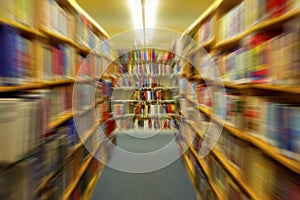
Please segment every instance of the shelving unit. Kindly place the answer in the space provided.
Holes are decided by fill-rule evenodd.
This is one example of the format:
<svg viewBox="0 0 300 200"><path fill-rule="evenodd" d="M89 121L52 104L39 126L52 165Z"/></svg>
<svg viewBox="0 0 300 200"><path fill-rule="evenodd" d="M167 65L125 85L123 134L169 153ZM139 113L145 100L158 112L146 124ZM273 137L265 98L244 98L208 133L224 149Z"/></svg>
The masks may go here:
<svg viewBox="0 0 300 200"><path fill-rule="evenodd" d="M105 141L98 140L95 136L95 132L100 126L104 128L104 133L109 135L106 128L109 121L109 116L104 115L97 119L95 124L88 123L83 129L84 133L80 140L76 132L73 116L87 114L103 104L109 104L109 97L105 95L98 95L95 99L95 103L85 100L78 111L72 110L72 86L77 85L92 87L99 81L111 81L111 71L102 72L98 67L104 65L107 61L112 59L114 53L100 49L104 52L93 52L94 47L104 41L109 46L109 35L73 0L62 0L56 1L43 0L34 2L34 8L20 9L28 18L32 18L32 21L20 21L17 17L1 13L0 23L1 29L7 28L11 32L2 34L13 34L9 37L16 37L16 44L27 57L21 59L17 53L13 58L28 65L25 71L12 63L4 67L5 70L11 70L13 77L7 77L8 72L0 70L0 92L2 96L1 101L8 98L19 98L21 102L27 102L26 112L33 114L36 118L25 118L19 117L25 124L16 124L24 129L24 141L28 141L28 150L24 150L21 156L16 157L10 162L4 161L1 155L1 183L12 179L9 174L18 173L21 185L11 182L5 191L9 195L16 193L19 199L45 198L50 199L72 199L74 195L83 199L90 195L91 190L103 168L103 164L96 160L91 153L99 152L105 159L109 155L109 150ZM84 70L85 75L74 80L83 59L96 59L95 66L89 65L88 72ZM7 83L5 78L22 78L20 82ZM13 8L21 6L13 1L3 3ZM82 195L78 188L84 187L83 178L87 183L87 188ZM85 148L86 143L90 144L94 151L90 153ZM50 13L51 17L47 18L46 14L56 9L57 13ZM58 57L64 58L66 65L61 64ZM20 166L28 174L20 174ZM22 108L21 103L15 105L17 110ZM81 35L78 26L87 33ZM94 37L94 43L88 40L88 37ZM55 22L50 19L56 17L60 19ZM27 137L27 127L31 127ZM59 16L53 16L58 13L64 13ZM3 116L8 116L4 109ZM11 150L2 149L3 153ZM61 23L58 27L53 23ZM62 100L58 104L57 99ZM101 71L102 77L98 76ZM106 114L110 115L109 109ZM2 48L6 48L4 43ZM113 136L108 137L112 140ZM34 113L39 110L38 114Z"/></svg>
<svg viewBox="0 0 300 200"><path fill-rule="evenodd" d="M299 82L286 77L298 77L297 71L288 71L292 66L298 69L292 56L295 52L295 59L299 53L299 29L295 30L299 23L300 9L296 1L290 1L285 5L261 4L257 1L245 0L220 0L214 2L182 35L179 46L187 61L182 60L181 75L180 80L186 79L187 83L182 80L180 87L187 89L181 95L186 109L196 108L193 112L200 114L200 124L195 124L191 119L190 114L183 114L183 121L196 133L195 138L189 138L191 134L187 133L185 142L193 139L193 144L189 147L190 157L183 159L189 164L189 168L197 169L198 164L205 175L209 186L216 196L216 199L234 199L246 196L250 199L264 199L279 198L286 198L290 195L294 195L298 192L290 188L299 188L300 173L299 152L287 153L286 147L280 143L289 140L297 141L296 136L289 132L296 128L284 129L276 128L280 138L287 135L284 141L276 142L269 138L271 133L270 116L280 118L279 124L289 126L296 117L285 120L284 116L289 116L288 110L284 115L277 112L270 115L271 111L266 108L267 104L255 106L252 102L255 98L270 102L272 106L278 105L278 109L298 108L299 102ZM208 156L201 158L196 150L202 146L204 140L208 140L213 132L206 131L208 123L224 128L216 145ZM215 20L207 32L211 32L211 37L207 42L201 43L199 36L205 29L204 24L214 18ZM282 60L289 58L289 62L285 62L285 66L278 67L277 60L272 63L262 63L260 58L270 61L275 60L275 51ZM257 109L257 119L249 117L251 110L250 108ZM203 174L195 169L193 179L198 180ZM248 126L253 128L260 127L259 132L250 133ZM292 42L288 43L285 36L294 33L294 39L290 38ZM226 105L220 105L222 94L226 101ZM286 44L282 47L273 48L275 44ZM191 63L195 64L201 70L197 72ZM283 192L277 194L273 191L279 191L279 187ZM201 47L207 51L207 55L202 52ZM250 60L257 61L256 66ZM214 70L218 70L221 74L216 74ZM196 40L200 45L193 44ZM263 55L263 50L269 53ZM255 14L250 10L257 10ZM261 176L256 178L255 173ZM293 51L287 51L293 47ZM275 76L275 72L281 74ZM285 73L291 73L285 77ZM191 37L194 41L186 38ZM219 182L223 183L222 188Z"/></svg>

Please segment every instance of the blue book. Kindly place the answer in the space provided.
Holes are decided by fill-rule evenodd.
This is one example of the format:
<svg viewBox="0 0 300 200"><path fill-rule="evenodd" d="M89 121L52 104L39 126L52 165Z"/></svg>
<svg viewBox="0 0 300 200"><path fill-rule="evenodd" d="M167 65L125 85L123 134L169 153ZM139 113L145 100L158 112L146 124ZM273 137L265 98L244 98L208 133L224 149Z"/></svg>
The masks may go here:
<svg viewBox="0 0 300 200"><path fill-rule="evenodd" d="M293 107L292 114L292 116L290 120L291 122L290 126L291 136L291 146L290 150L298 155L300 154L300 107Z"/></svg>
<svg viewBox="0 0 300 200"><path fill-rule="evenodd" d="M0 85L12 85L16 84L17 72L17 47L18 35L15 30L11 27L5 25L1 25L0 28L0 42L2 46L0 49L0 64L1 62L0 71Z"/></svg>

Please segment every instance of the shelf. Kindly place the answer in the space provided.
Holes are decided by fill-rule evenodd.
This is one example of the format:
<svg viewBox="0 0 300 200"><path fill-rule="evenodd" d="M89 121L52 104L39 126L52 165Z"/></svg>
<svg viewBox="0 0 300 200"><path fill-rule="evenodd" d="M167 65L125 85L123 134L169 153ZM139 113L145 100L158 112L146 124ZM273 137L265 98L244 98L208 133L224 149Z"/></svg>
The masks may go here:
<svg viewBox="0 0 300 200"><path fill-rule="evenodd" d="M69 84L73 84L75 81L74 79L56 79L58 80L44 81L42 82L48 86L56 86Z"/></svg>
<svg viewBox="0 0 300 200"><path fill-rule="evenodd" d="M206 9L204 13L198 17L196 21L194 21L194 23L189 27L188 28L188 29L184 31L182 35L185 35L192 31L195 27L196 27L207 17L217 9L221 4L224 0L216 0L216 2L215 0L208 9Z"/></svg>
<svg viewBox="0 0 300 200"><path fill-rule="evenodd" d="M193 184L195 192L196 192L197 198L197 199L201 199L201 194L200 194L198 189L195 183L195 174L193 174L190 162L186 156L184 155L182 155L182 158L184 162L185 166L188 170L187 171L190 178Z"/></svg>
<svg viewBox="0 0 300 200"><path fill-rule="evenodd" d="M280 85L264 84L251 84L250 86L251 88L267 90L274 91L282 92L287 93L296 94L300 94L300 87L298 86L286 86Z"/></svg>
<svg viewBox="0 0 300 200"><path fill-rule="evenodd" d="M298 9L294 9L276 18L267 20L254 25L246 31L245 31L242 33L229 39L228 39L218 42L214 48L219 49L223 49L231 46L236 44L243 38L251 33L255 33L254 32L263 30L277 26L296 16L300 14L300 8L296 8Z"/></svg>
<svg viewBox="0 0 300 200"><path fill-rule="evenodd" d="M91 198L92 192L94 189L103 171L104 167L104 165L101 165L100 169L99 170L95 176L91 179L86 189L85 190L84 194L81 196L80 200L92 199Z"/></svg>
<svg viewBox="0 0 300 200"><path fill-rule="evenodd" d="M241 84L235 83L224 81L223 83L224 87L228 88L239 89L239 90L243 89L247 89L249 88L249 84ZM221 86L223 85L219 84L217 85Z"/></svg>
<svg viewBox="0 0 300 200"><path fill-rule="evenodd" d="M78 44L73 41L73 40L66 36L64 36L56 32L52 31L45 27L41 27L39 28L41 32L47 35L50 39L57 40L61 42L66 43L75 47L78 48Z"/></svg>
<svg viewBox="0 0 300 200"><path fill-rule="evenodd" d="M269 144L264 141L249 134L243 131L233 127L226 123L224 123L224 128L226 129L234 135L239 138L252 144L261 150L269 156L289 169L298 174L300 174L300 162L293 159L287 157L281 154L280 153L280 149L277 148L272 145ZM199 110L204 113L208 116L212 118L212 120L213 120L219 124L223 125L223 121L211 115L211 111L206 108L199 106Z"/></svg>
<svg viewBox="0 0 300 200"><path fill-rule="evenodd" d="M217 38L213 37L212 38L208 40L209 41L202 43L204 44L200 44L202 48L206 49L212 47L212 46L216 39Z"/></svg>
<svg viewBox="0 0 300 200"><path fill-rule="evenodd" d="M60 116L55 120L53 121L48 124L48 131L52 130L62 124L67 121L73 117L73 113L72 112L68 112Z"/></svg>
<svg viewBox="0 0 300 200"><path fill-rule="evenodd" d="M81 148L85 141L92 135L93 131L97 128L100 123L101 125L102 120L100 120L94 127L86 132L83 138L83 139L80 140L78 144L74 145L70 150L66 157L66 158L70 158L77 150ZM52 173L48 175L44 178L43 179L35 191L38 192L47 185L50 180L55 176L60 169L56 170L58 171Z"/></svg>
<svg viewBox="0 0 300 200"><path fill-rule="evenodd" d="M230 164L224 156L219 153L216 149L213 149L212 151L215 156L220 162L226 170L234 179L241 187L251 198L256 200L261 199L248 185L244 180L239 171L230 165Z"/></svg>
<svg viewBox="0 0 300 200"><path fill-rule="evenodd" d="M222 200L225 199L223 195L219 190L211 178L210 174L209 169L205 163L203 162L202 158L199 157L195 149L191 146L189 149L192 153L202 168L208 180L208 182L214 192L218 198L218 199Z"/></svg>
<svg viewBox="0 0 300 200"><path fill-rule="evenodd" d="M62 200L66 200L69 199L70 196L76 187L82 177L84 173L87 169L94 157L93 156L99 149L102 144L101 142L99 145L93 153L92 156L90 153L86 160L82 163L80 168L74 180L73 181L67 188L64 192L61 198Z"/></svg>
<svg viewBox="0 0 300 200"><path fill-rule="evenodd" d="M202 131L200 130L195 128L194 125L189 121L191 120L185 120L184 122L188 124L193 130L196 134L202 138L204 137L204 135Z"/></svg>
<svg viewBox="0 0 300 200"><path fill-rule="evenodd" d="M77 185L82 176L88 167L91 162L93 158L92 154L91 156L90 154L88 157L82 164L73 182L69 185L61 198L61 199L65 200L69 199L70 196Z"/></svg>
<svg viewBox="0 0 300 200"><path fill-rule="evenodd" d="M31 37L45 37L45 35L44 35L40 32L34 28L28 26L13 20L8 19L4 18L0 18L0 22L1 24L5 24L15 28Z"/></svg>
<svg viewBox="0 0 300 200"><path fill-rule="evenodd" d="M198 75L194 75L187 77L188 80L193 81L193 80L196 81L203 81L204 80L202 76L199 74Z"/></svg>
<svg viewBox="0 0 300 200"><path fill-rule="evenodd" d="M25 90L38 89L43 88L47 86L47 84L39 82L40 83L31 83L19 85L9 86L0 86L0 92L11 92L21 90Z"/></svg>
<svg viewBox="0 0 300 200"><path fill-rule="evenodd" d="M191 174L191 177L194 182L195 178L195 172L193 167L191 163L188 158L184 155L183 156L182 155L183 159L185 162L187 166L188 170Z"/></svg>

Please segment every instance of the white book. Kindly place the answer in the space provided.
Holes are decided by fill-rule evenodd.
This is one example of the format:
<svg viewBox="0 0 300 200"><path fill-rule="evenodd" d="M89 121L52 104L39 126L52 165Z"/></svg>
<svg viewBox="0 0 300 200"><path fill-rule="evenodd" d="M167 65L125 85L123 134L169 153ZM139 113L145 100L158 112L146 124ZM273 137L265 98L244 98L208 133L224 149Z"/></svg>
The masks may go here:
<svg viewBox="0 0 300 200"><path fill-rule="evenodd" d="M0 149L1 147L0 156L0 162L11 163L16 161L24 155L26 147L24 147L24 141L26 137L26 134L24 134L24 129L25 117L26 109L27 111L26 104L20 99L0 99L0 109L1 113L0 118Z"/></svg>

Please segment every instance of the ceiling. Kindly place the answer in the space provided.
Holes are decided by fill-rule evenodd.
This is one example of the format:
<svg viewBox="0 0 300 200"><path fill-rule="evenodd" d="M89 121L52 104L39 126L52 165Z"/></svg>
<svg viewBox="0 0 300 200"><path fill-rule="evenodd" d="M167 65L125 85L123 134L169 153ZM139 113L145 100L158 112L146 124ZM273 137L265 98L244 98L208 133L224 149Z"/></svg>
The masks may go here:
<svg viewBox="0 0 300 200"><path fill-rule="evenodd" d="M128 4L128 0L76 0L81 7L93 18L98 22L111 37L124 31L133 30L133 21L131 12L130 7ZM162 28L171 29L177 31L181 33L191 25L208 7L214 0L157 0L157 5L155 21L155 27Z"/></svg>

